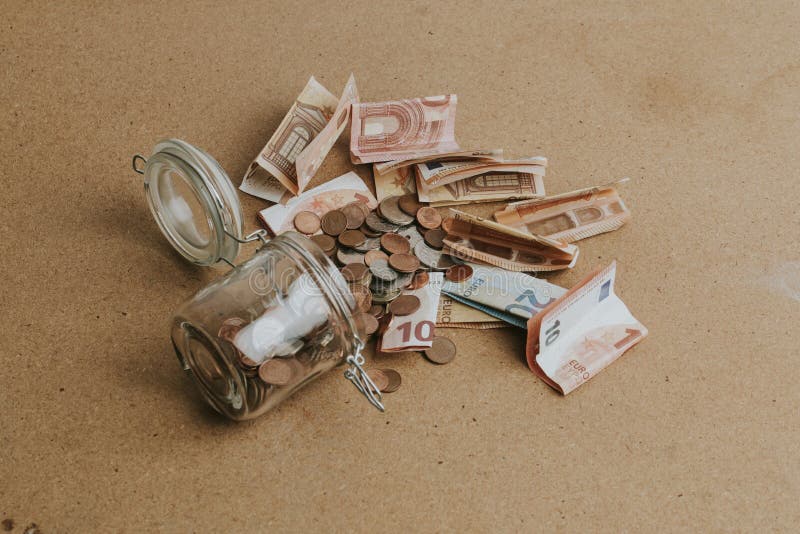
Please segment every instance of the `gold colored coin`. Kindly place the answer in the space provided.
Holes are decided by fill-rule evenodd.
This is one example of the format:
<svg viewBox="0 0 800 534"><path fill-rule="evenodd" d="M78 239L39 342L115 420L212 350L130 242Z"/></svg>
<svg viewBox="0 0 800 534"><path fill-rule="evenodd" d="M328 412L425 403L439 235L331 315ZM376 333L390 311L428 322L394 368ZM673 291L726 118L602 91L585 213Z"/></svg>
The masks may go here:
<svg viewBox="0 0 800 534"><path fill-rule="evenodd" d="M382 251L378 249L368 251L365 255L365 262L367 266L370 266L374 261L381 260L388 262L389 256Z"/></svg>
<svg viewBox="0 0 800 534"><path fill-rule="evenodd" d="M439 336L433 338L432 347L424 349L424 352L427 358L432 362L438 364L445 364L450 362L456 357L456 346L450 339Z"/></svg>
<svg viewBox="0 0 800 534"><path fill-rule="evenodd" d="M366 238L363 233L358 230L346 230L338 235L338 242L342 245L351 248L353 248L363 244L365 242Z"/></svg>
<svg viewBox="0 0 800 534"><path fill-rule="evenodd" d="M436 209L428 206L420 208L417 213L416 216L418 223L423 227L427 229L433 229L439 227L442 223L442 218Z"/></svg>
<svg viewBox="0 0 800 534"><path fill-rule="evenodd" d="M391 393L396 391L400 388L402 380L401 381L401 376L396 370L390 369L381 369L381 370L388 380L387 386L380 391L386 393Z"/></svg>
<svg viewBox="0 0 800 534"><path fill-rule="evenodd" d="M388 309L393 315L400 316L404 316L412 314L419 310L421 303L420 299L414 295L401 295L389 304Z"/></svg>
<svg viewBox="0 0 800 534"><path fill-rule="evenodd" d="M389 378L382 370L378 369L372 369L368 371L367 370L367 374L374 384L379 391L381 391L389 385Z"/></svg>
<svg viewBox="0 0 800 534"><path fill-rule="evenodd" d="M409 254L392 254L389 258L389 266L397 271L405 273L414 273L420 266L420 261L416 256Z"/></svg>
<svg viewBox="0 0 800 534"><path fill-rule="evenodd" d="M359 228L364 223L366 215L362 207L363 204L358 202L353 202L343 207L341 210L346 216L346 228L350 230L354 230Z"/></svg>
<svg viewBox="0 0 800 534"><path fill-rule="evenodd" d="M330 236L326 234L318 234L310 237L310 239L320 247L325 254L329 256L336 252L337 244L335 239Z"/></svg>
<svg viewBox="0 0 800 534"><path fill-rule="evenodd" d="M295 217L293 221L295 228L300 232L309 235L314 234L320 229L321 223L320 218L314 213L310 211L300 211Z"/></svg>
<svg viewBox="0 0 800 534"><path fill-rule="evenodd" d="M382 235L380 239L381 245L386 252L390 254L407 254L411 248L409 241L405 237L395 233L387 233Z"/></svg>
<svg viewBox="0 0 800 534"><path fill-rule="evenodd" d="M459 264L448 268L445 274L445 278L450 281L457 283L467 280L472 277L473 273L473 269L468 265L463 264Z"/></svg>
<svg viewBox="0 0 800 534"><path fill-rule="evenodd" d="M407 287L410 290L414 290L419 289L427 285L429 281L429 273L425 271L421 271L416 273Z"/></svg>
<svg viewBox="0 0 800 534"><path fill-rule="evenodd" d="M416 216L418 210L424 206L417 200L417 195L413 194L402 195L398 200L398 205L403 212L413 217Z"/></svg>
<svg viewBox="0 0 800 534"><path fill-rule="evenodd" d="M446 233L440 228L435 228L426 231L423 237L426 244L433 248L437 250L441 250L444 245L443 241L446 235Z"/></svg>
<svg viewBox="0 0 800 534"><path fill-rule="evenodd" d="M347 226L347 219L345 214L339 210L332 210L321 217L321 229L327 234L333 236L337 236L345 230Z"/></svg>

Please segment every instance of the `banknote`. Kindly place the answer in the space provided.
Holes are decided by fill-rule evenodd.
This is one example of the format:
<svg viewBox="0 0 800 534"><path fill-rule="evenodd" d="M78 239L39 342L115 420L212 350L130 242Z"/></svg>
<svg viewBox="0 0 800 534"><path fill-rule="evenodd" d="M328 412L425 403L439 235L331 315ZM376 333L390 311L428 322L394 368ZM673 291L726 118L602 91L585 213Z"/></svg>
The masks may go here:
<svg viewBox="0 0 800 534"><path fill-rule="evenodd" d="M549 282L520 272L512 272L500 268L469 263L473 270L472 277L458 283L448 280L443 281L442 293L462 303L475 308L505 322L524 329L529 318L538 313L565 293L565 289Z"/></svg>
<svg viewBox="0 0 800 534"><path fill-rule="evenodd" d="M511 271L550 271L573 267L578 258L578 248L574 245L562 243L545 237L529 234L483 218L461 212L451 208L452 216L443 221L442 228L446 233L444 244L446 253L464 260L493 265Z"/></svg>
<svg viewBox="0 0 800 534"><path fill-rule="evenodd" d="M543 235L559 241L571 242L618 229L630 219L630 213L614 186L626 179L611 184L588 188L535 200L510 204L506 208L495 213L494 218L500 223L533 234Z"/></svg>
<svg viewBox="0 0 800 534"><path fill-rule="evenodd" d="M385 198L391 196L401 196L407 194L412 194L417 192L415 182L414 172L411 168L405 167L398 168L383 174L377 174L374 169L376 165L373 165L373 172L377 201L381 201Z"/></svg>
<svg viewBox="0 0 800 534"><path fill-rule="evenodd" d="M351 159L353 163L369 163L394 160L416 158L432 154L460 150L454 135L456 105L457 101L456 94L440 96L374 103L358 103L353 105L351 128Z"/></svg>
<svg viewBox="0 0 800 534"><path fill-rule="evenodd" d="M418 178L418 189L427 190L471 177L494 172L501 173L522 173L535 174L541 176L545 175L547 160L543 157L535 157L519 160L505 160L496 162L456 161L445 162L433 161L414 165Z"/></svg>
<svg viewBox="0 0 800 534"><path fill-rule="evenodd" d="M349 121L352 105L358 101L358 93L354 76L351 74L349 79L343 91L333 116L318 134L296 157L296 166L298 193L302 192L306 187L319 168L332 147L339 138Z"/></svg>
<svg viewBox="0 0 800 534"><path fill-rule="evenodd" d="M292 105L275 132L266 145L248 168L240 188L244 192L274 201L277 194L276 181L294 195L299 192L297 180L296 163L297 156L324 128L337 107L337 99L312 76L301 93ZM269 178L258 179L265 173Z"/></svg>
<svg viewBox="0 0 800 534"><path fill-rule="evenodd" d="M488 329L501 328L509 326L507 323L477 308L464 304L443 293L440 295L437 315L436 326L440 328L483 329Z"/></svg>
<svg viewBox="0 0 800 534"><path fill-rule="evenodd" d="M297 197L293 197L285 204L277 204L259 211L258 216L262 224L275 235L294 229L294 218L300 211L310 211L316 213L320 217L329 211L341 208L350 203L356 201L362 202L372 209L376 209L377 201L361 178L351 171L343 175L304 192Z"/></svg>
<svg viewBox="0 0 800 534"><path fill-rule="evenodd" d="M400 160L395 160L377 163L373 166L376 176L396 169L410 166L429 161L463 161L467 160L484 161L499 161L503 156L503 149L492 149L488 150L467 150L433 154L415 158Z"/></svg>
<svg viewBox="0 0 800 534"><path fill-rule="evenodd" d="M612 262L608 267L596 270L541 312L530 319L528 325L526 355L529 368L554 389L566 395L597 374L648 334L647 328L634 318L626 306L614 291L616 262Z"/></svg>
<svg viewBox="0 0 800 534"><path fill-rule="evenodd" d="M440 272L431 272L428 284L421 288L414 290L406 290L402 293L416 296L420 299L421 305L417 311L409 315L392 317L380 341L379 352L398 352L410 350L416 350L431 347L435 333L439 298L444 274Z"/></svg>
<svg viewBox="0 0 800 534"><path fill-rule="evenodd" d="M419 201L429 203L435 207L472 203L489 202L502 200L540 198L545 194L542 176L528 173L491 173L475 176L430 189L426 191L421 188L419 182L420 178L415 176Z"/></svg>

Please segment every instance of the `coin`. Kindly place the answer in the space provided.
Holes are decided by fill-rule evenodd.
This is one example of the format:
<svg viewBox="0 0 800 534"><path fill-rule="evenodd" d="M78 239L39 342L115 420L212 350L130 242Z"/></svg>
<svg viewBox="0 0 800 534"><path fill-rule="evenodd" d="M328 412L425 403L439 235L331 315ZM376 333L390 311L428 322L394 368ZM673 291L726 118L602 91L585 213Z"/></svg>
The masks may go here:
<svg viewBox="0 0 800 534"><path fill-rule="evenodd" d="M449 256L444 254L440 251L433 249L423 242L419 242L414 248L414 253L421 263L431 269L438 270L446 269L453 265L454 263Z"/></svg>
<svg viewBox="0 0 800 534"><path fill-rule="evenodd" d="M358 229L364 222L366 217L366 213L362 208L362 203L357 202L353 202L343 207L341 210L346 216L346 228L352 230Z"/></svg>
<svg viewBox="0 0 800 534"><path fill-rule="evenodd" d="M424 352L427 358L432 362L438 364L445 364L450 362L456 357L456 346L451 340L445 337L437 336L433 338L432 347L424 349Z"/></svg>
<svg viewBox="0 0 800 534"><path fill-rule="evenodd" d="M446 233L440 228L435 228L426 231L424 235L424 242L434 249L441 250L444 245L443 241L446 235Z"/></svg>
<svg viewBox="0 0 800 534"><path fill-rule="evenodd" d="M366 239L363 233L358 230L346 230L338 235L338 241L341 245L352 248L356 247L363 244Z"/></svg>
<svg viewBox="0 0 800 534"><path fill-rule="evenodd" d="M406 287L411 290L419 289L425 286L429 281L429 275L427 271L422 271L414 274L411 283Z"/></svg>
<svg viewBox="0 0 800 534"><path fill-rule="evenodd" d="M385 307L379 304L375 304L370 307L369 313L373 315L376 319L379 319L384 316L386 312Z"/></svg>
<svg viewBox="0 0 800 534"><path fill-rule="evenodd" d="M412 273L420 268L420 261L415 255L399 253L397 254L392 254L389 258L389 265L396 270L405 273Z"/></svg>
<svg viewBox="0 0 800 534"><path fill-rule="evenodd" d="M402 290L410 283L413 278L414 273L398 273L398 277L393 281L387 283L385 291L389 291Z"/></svg>
<svg viewBox="0 0 800 534"><path fill-rule="evenodd" d="M363 243L354 247L358 251L366 253L370 250L375 250L380 248L380 238L376 237L371 238L366 238Z"/></svg>
<svg viewBox="0 0 800 534"><path fill-rule="evenodd" d="M397 298L401 295L402 291L401 289L397 289L397 290L389 292L384 293L376 292L372 294L372 301L378 303L387 303L392 301ZM388 315L384 315L384 319L385 317Z"/></svg>
<svg viewBox="0 0 800 534"><path fill-rule="evenodd" d="M258 370L258 376L265 382L271 384L280 386L288 384L291 380L294 374L292 366L284 360L273 358L261 364Z"/></svg>
<svg viewBox="0 0 800 534"><path fill-rule="evenodd" d="M399 196L389 196L380 202L379 207L380 215L387 220L398 225L404 225L412 223L414 221L414 217L407 214L402 211L399 206Z"/></svg>
<svg viewBox="0 0 800 534"><path fill-rule="evenodd" d="M398 390L401 384L401 376L396 370L390 369L380 369L383 373L388 379L388 383L386 387L380 390L385 393L390 393L394 392Z"/></svg>
<svg viewBox="0 0 800 534"><path fill-rule="evenodd" d="M376 388L381 391L389 385L389 379L383 371L379 369L370 369L367 374L372 381Z"/></svg>
<svg viewBox="0 0 800 534"><path fill-rule="evenodd" d="M442 223L442 219L441 217L436 209L428 206L419 209L416 215L416 219L421 226L428 229L438 228Z"/></svg>
<svg viewBox="0 0 800 534"><path fill-rule="evenodd" d="M413 194L407 194L400 197L398 201L398 205L401 210L405 213L410 216L415 217L417 212L423 205L417 200L417 195Z"/></svg>
<svg viewBox="0 0 800 534"><path fill-rule="evenodd" d="M345 214L339 210L332 210L321 217L321 228L327 235L337 236L345 230L347 225L347 219Z"/></svg>
<svg viewBox="0 0 800 534"><path fill-rule="evenodd" d="M293 221L295 228L300 232L306 234L315 234L320 228L320 218L314 213L310 211L300 211L295 217Z"/></svg>
<svg viewBox="0 0 800 534"><path fill-rule="evenodd" d="M364 263L365 255L362 253L345 248L340 248L336 253L336 257L340 264L345 265L353 263Z"/></svg>
<svg viewBox="0 0 800 534"><path fill-rule="evenodd" d="M336 241L330 236L326 234L312 235L310 239L320 247L325 254L329 256L333 254L336 250Z"/></svg>
<svg viewBox="0 0 800 534"><path fill-rule="evenodd" d="M370 273L368 267L362 263L351 263L344 266L341 271L342 275L348 283L363 283L364 278Z"/></svg>
<svg viewBox="0 0 800 534"><path fill-rule="evenodd" d="M353 317L356 329L360 336L365 337L371 335L377 331L379 325L378 323L378 319L369 313L362 312L357 314Z"/></svg>
<svg viewBox="0 0 800 534"><path fill-rule="evenodd" d="M467 280L472 277L473 273L473 269L468 265L462 264L452 266L448 269L445 274L445 278L450 281L458 283Z"/></svg>
<svg viewBox="0 0 800 534"><path fill-rule="evenodd" d="M363 234L367 237L380 237L383 233L376 231L373 230L365 223L361 225L360 229Z"/></svg>
<svg viewBox="0 0 800 534"><path fill-rule="evenodd" d="M371 212L365 219L365 223L369 228L375 232L383 233L388 232L394 232L400 225L387 222L381 219L375 212Z"/></svg>
<svg viewBox="0 0 800 534"><path fill-rule="evenodd" d="M353 296L355 301L355 305L357 310L365 312L371 308L373 296L371 292L366 286L358 284L350 284L349 289Z"/></svg>
<svg viewBox="0 0 800 534"><path fill-rule="evenodd" d="M442 222L441 227L446 234L452 233L452 228L455 224L455 218L451 217L446 217Z"/></svg>
<svg viewBox="0 0 800 534"><path fill-rule="evenodd" d="M400 316L404 316L412 314L420 308L421 302L417 296L413 295L401 295L389 304L388 309L393 315Z"/></svg>
<svg viewBox="0 0 800 534"><path fill-rule="evenodd" d="M381 260L376 260L369 267L374 277L378 280L386 282L390 282L397 279L398 275L396 271L390 267L387 261Z"/></svg>
<svg viewBox="0 0 800 534"><path fill-rule="evenodd" d="M411 247L407 238L395 233L386 233L381 236L380 241L382 247L388 254L408 253Z"/></svg>
<svg viewBox="0 0 800 534"><path fill-rule="evenodd" d="M378 249L374 250L369 250L365 255L365 262L367 266L370 266L374 261L379 260L383 260L388 262L389 255Z"/></svg>

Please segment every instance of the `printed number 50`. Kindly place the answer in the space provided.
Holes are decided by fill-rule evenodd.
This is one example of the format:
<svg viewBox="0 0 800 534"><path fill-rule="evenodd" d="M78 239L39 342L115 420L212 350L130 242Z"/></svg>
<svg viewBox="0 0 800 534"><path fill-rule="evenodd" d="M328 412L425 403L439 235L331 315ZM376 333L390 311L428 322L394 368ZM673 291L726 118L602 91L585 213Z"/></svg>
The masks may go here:
<svg viewBox="0 0 800 534"><path fill-rule="evenodd" d="M426 320L418 323L413 328L413 333L415 338L421 341L429 341L434 337L435 325L433 322ZM411 340L412 327L412 323L409 321L398 325L397 329L402 333L402 341L407 342Z"/></svg>

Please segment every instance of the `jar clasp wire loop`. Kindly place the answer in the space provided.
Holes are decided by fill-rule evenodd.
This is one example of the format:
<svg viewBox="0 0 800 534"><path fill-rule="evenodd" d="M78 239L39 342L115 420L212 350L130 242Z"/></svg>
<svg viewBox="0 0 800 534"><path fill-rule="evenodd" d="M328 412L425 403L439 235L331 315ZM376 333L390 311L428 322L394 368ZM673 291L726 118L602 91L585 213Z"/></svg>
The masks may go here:
<svg viewBox="0 0 800 534"><path fill-rule="evenodd" d="M132 159L132 167L135 172L142 175L144 174L144 166L147 162L146 158L140 154L135 154ZM136 162L141 162L143 166L138 166Z"/></svg>
<svg viewBox="0 0 800 534"><path fill-rule="evenodd" d="M363 367L365 360L361 352L363 346L360 342L357 346L354 354L347 357L346 360L349 366L344 372L344 376L367 398L367 400L381 412L385 412L385 408L382 402L382 394L375 384L366 372Z"/></svg>

